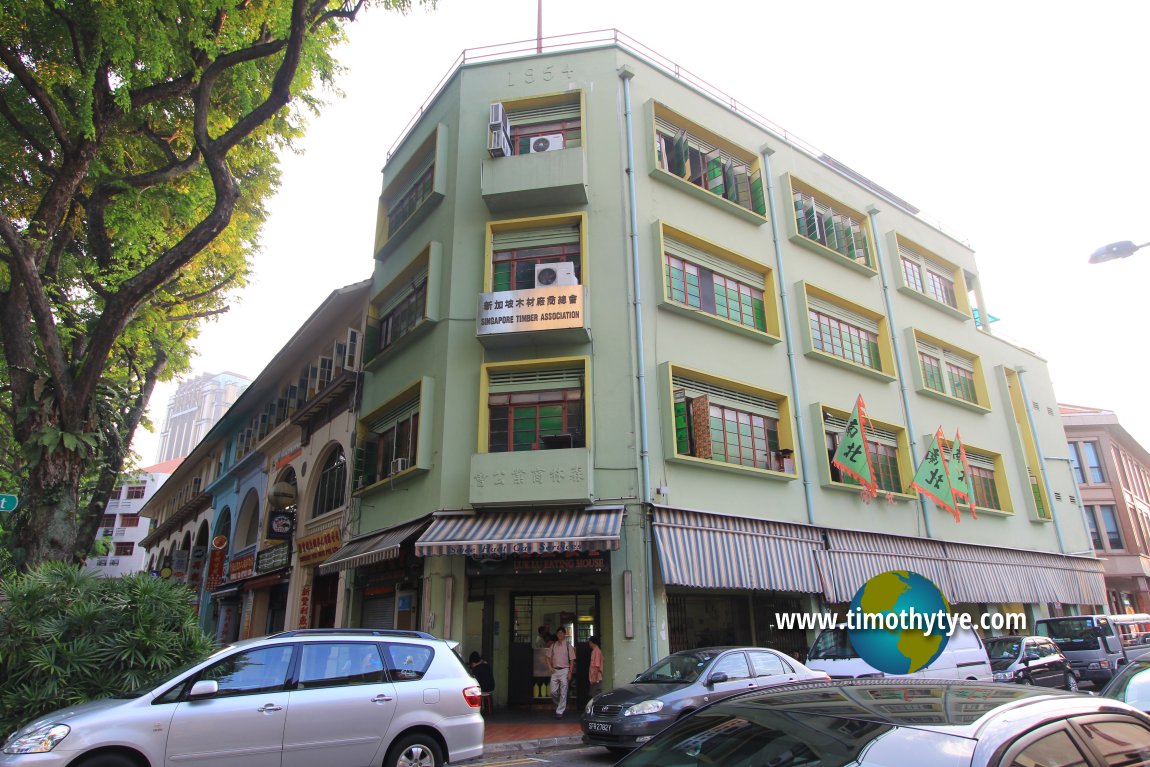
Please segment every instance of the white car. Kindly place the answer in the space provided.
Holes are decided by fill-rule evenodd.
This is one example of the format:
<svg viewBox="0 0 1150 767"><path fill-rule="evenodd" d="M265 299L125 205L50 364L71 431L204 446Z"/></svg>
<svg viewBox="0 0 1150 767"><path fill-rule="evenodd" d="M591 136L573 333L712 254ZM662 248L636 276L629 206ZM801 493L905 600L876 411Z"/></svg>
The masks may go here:
<svg viewBox="0 0 1150 767"><path fill-rule="evenodd" d="M85 767L156 767L185 764L201 767L379 767L437 767L483 755L484 721L480 714L481 691L450 643L421 632L319 629L290 631L227 646L204 661L137 691L53 712L24 726L7 740L0 754L2 767L60 766Z"/></svg>
<svg viewBox="0 0 1150 767"><path fill-rule="evenodd" d="M960 628L948 640L946 646L936 659L922 669L907 676L942 679L993 681L993 674L986 648L976 631ZM842 624L834 629L827 629L821 632L810 649L806 662L808 668L825 672L833 679L872 678L891 676L873 667L860 657L852 645L846 625Z"/></svg>

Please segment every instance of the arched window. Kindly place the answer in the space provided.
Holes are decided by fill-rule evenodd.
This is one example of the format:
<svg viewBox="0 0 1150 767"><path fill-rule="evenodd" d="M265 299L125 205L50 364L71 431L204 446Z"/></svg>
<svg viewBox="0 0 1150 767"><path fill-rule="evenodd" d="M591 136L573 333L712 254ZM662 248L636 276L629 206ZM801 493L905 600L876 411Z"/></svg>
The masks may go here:
<svg viewBox="0 0 1150 767"><path fill-rule="evenodd" d="M320 473L316 490L313 506L312 516L317 517L344 505L346 496L347 474L346 459L342 448L336 447L326 458Z"/></svg>
<svg viewBox="0 0 1150 767"><path fill-rule="evenodd" d="M259 536L259 497L255 490L251 490L245 498L240 511L236 545L233 550L256 544Z"/></svg>

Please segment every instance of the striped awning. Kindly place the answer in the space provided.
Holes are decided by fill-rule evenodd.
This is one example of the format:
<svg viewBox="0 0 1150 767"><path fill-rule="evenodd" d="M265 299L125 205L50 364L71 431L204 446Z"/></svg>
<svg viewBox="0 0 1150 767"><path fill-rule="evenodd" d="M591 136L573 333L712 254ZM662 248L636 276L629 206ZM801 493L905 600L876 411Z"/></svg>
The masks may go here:
<svg viewBox="0 0 1150 767"><path fill-rule="evenodd" d="M829 603L848 603L860 587L873 576L892 570L912 570L934 582L946 596L952 594L950 575L947 569L946 552L941 543L933 540L833 529L827 529L827 548L818 552L817 557L825 586L824 595Z"/></svg>
<svg viewBox="0 0 1150 767"><path fill-rule="evenodd" d="M326 574L371 564L385 560L398 558L402 544L423 530L431 521L430 516L425 516L417 520L353 539L347 543L318 567L319 574Z"/></svg>
<svg viewBox="0 0 1150 767"><path fill-rule="evenodd" d="M415 544L415 553L420 556L503 554L532 554L554 552L618 549L624 508L620 506L593 506L582 508L570 508L467 512L440 512L434 515L431 525Z"/></svg>
<svg viewBox="0 0 1150 767"><path fill-rule="evenodd" d="M820 531L815 528L782 522L675 509L656 505L653 510L653 527L663 578L665 584L699 588L769 590L817 593L823 590L815 564L814 551L822 546Z"/></svg>
<svg viewBox="0 0 1150 767"><path fill-rule="evenodd" d="M954 543L946 543L952 587L952 602L1013 602L1105 605L1107 601L1102 563L1095 558Z"/></svg>

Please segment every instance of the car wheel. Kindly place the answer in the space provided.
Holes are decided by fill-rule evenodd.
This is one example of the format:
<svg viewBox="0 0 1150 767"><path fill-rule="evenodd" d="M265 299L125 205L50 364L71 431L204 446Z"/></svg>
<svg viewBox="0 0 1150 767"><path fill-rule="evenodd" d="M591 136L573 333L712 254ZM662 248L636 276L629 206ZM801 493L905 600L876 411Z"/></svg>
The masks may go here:
<svg viewBox="0 0 1150 767"><path fill-rule="evenodd" d="M1064 673L1065 681L1065 688L1070 691L1079 691L1078 678L1073 672L1069 671Z"/></svg>
<svg viewBox="0 0 1150 767"><path fill-rule="evenodd" d="M418 733L403 738L396 742L389 750L383 767L443 767L444 759L441 748L434 738L428 734Z"/></svg>
<svg viewBox="0 0 1150 767"><path fill-rule="evenodd" d="M138 762L129 757L122 754L114 753L103 753L89 757L78 762L79 767L139 767Z"/></svg>
<svg viewBox="0 0 1150 767"><path fill-rule="evenodd" d="M1034 686L1034 682L1032 677L1028 675L1024 675L1020 680L1021 685L1022 684Z"/></svg>

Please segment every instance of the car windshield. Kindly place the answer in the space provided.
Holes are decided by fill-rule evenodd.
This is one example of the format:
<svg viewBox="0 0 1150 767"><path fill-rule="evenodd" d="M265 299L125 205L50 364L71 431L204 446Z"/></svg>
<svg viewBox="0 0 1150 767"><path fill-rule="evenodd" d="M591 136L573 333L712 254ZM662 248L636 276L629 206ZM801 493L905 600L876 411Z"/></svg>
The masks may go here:
<svg viewBox="0 0 1150 767"><path fill-rule="evenodd" d="M1103 696L1123 701L1144 711L1150 710L1150 662L1144 661L1134 661L1123 668L1099 694Z"/></svg>
<svg viewBox="0 0 1150 767"><path fill-rule="evenodd" d="M637 678L635 682L652 683L670 683L675 684L695 682L717 653L701 651L677 653L667 657L655 664Z"/></svg>
<svg viewBox="0 0 1150 767"><path fill-rule="evenodd" d="M169 680L173 680L204 661L203 658L176 668L155 672L132 679L126 679L125 682L130 685L114 693L110 697L118 699L134 699L152 692ZM213 657L233 648L229 646L224 646L213 652L209 657Z"/></svg>
<svg viewBox="0 0 1150 767"><path fill-rule="evenodd" d="M1098 646L1098 631L1092 618L1064 618L1039 621L1036 625L1037 631L1039 635L1050 637L1063 649L1087 649Z"/></svg>
<svg viewBox="0 0 1150 767"><path fill-rule="evenodd" d="M811 649L808 660L844 660L859 657L853 646L846 628L836 628L823 631L818 637Z"/></svg>
<svg viewBox="0 0 1150 767"><path fill-rule="evenodd" d="M990 660L1012 660L1018 658L1021 648L1021 641L1016 638L1003 638L1001 639L994 639L987 641L986 646L987 652Z"/></svg>

